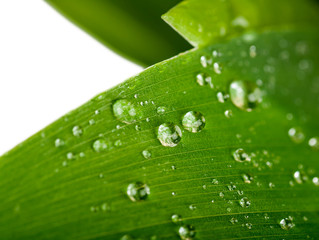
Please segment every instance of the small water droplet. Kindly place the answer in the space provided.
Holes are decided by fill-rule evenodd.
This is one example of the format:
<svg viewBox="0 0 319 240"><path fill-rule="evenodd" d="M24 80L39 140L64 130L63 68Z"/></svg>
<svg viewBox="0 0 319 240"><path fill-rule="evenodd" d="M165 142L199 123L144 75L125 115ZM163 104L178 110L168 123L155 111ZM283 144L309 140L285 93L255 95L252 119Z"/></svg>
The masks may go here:
<svg viewBox="0 0 319 240"><path fill-rule="evenodd" d="M288 132L288 134L292 141L298 144L303 142L305 138L305 136L301 129L299 128L290 128Z"/></svg>
<svg viewBox="0 0 319 240"><path fill-rule="evenodd" d="M309 146L314 150L319 150L319 137L315 137L311 138L308 142Z"/></svg>
<svg viewBox="0 0 319 240"><path fill-rule="evenodd" d="M125 235L121 237L120 240L134 240L133 237L132 237L129 235Z"/></svg>
<svg viewBox="0 0 319 240"><path fill-rule="evenodd" d="M85 157L85 153L84 152L80 152L79 155L80 158L84 158Z"/></svg>
<svg viewBox="0 0 319 240"><path fill-rule="evenodd" d="M214 85L213 85L211 76L205 73L200 73L196 75L196 79L197 83L201 86L203 86L207 84L208 85L212 88L214 88Z"/></svg>
<svg viewBox="0 0 319 240"><path fill-rule="evenodd" d="M242 177L244 181L244 182L249 184L253 181L253 177L248 174L243 174Z"/></svg>
<svg viewBox="0 0 319 240"><path fill-rule="evenodd" d="M262 100L262 93L255 83L247 81L235 80L237 81L233 81L230 85L230 97L233 104L237 107L243 110L248 111L252 111Z"/></svg>
<svg viewBox="0 0 319 240"><path fill-rule="evenodd" d="M178 231L179 237L180 235L181 240L190 240L194 239L195 235L196 235L195 228L193 226L189 225L184 225L180 227Z"/></svg>
<svg viewBox="0 0 319 240"><path fill-rule="evenodd" d="M95 152L101 152L106 151L109 147L109 145L105 139L99 139L95 141L94 140L92 147Z"/></svg>
<svg viewBox="0 0 319 240"><path fill-rule="evenodd" d="M164 114L166 111L166 107L161 106L157 108L157 113L160 114Z"/></svg>
<svg viewBox="0 0 319 240"><path fill-rule="evenodd" d="M67 161L63 161L62 164L63 168L64 167L68 166L68 162Z"/></svg>
<svg viewBox="0 0 319 240"><path fill-rule="evenodd" d="M217 74L221 74L222 72L222 68L220 64L216 62L213 64L214 73L215 72Z"/></svg>
<svg viewBox="0 0 319 240"><path fill-rule="evenodd" d="M181 216L177 214L173 214L171 217L172 222L176 224L182 221L182 220Z"/></svg>
<svg viewBox="0 0 319 240"><path fill-rule="evenodd" d="M319 178L317 177L313 177L312 181L315 186L319 186Z"/></svg>
<svg viewBox="0 0 319 240"><path fill-rule="evenodd" d="M193 211L196 210L197 207L195 205L191 204L190 206L189 204L189 209Z"/></svg>
<svg viewBox="0 0 319 240"><path fill-rule="evenodd" d="M82 136L83 132L82 128L79 126L74 126L72 130L74 136L78 137Z"/></svg>
<svg viewBox="0 0 319 240"><path fill-rule="evenodd" d="M190 132L196 133L201 131L205 126L205 122L206 122L204 117L200 112L190 111L191 112L187 112L183 117L182 122L184 129L185 129Z"/></svg>
<svg viewBox="0 0 319 240"><path fill-rule="evenodd" d="M249 155L241 148L238 149L233 152L233 157L236 161L240 162L251 161L251 159Z"/></svg>
<svg viewBox="0 0 319 240"><path fill-rule="evenodd" d="M139 119L141 119L142 115L140 109L129 101L125 99L119 99L121 100L117 100L113 105L113 112L115 117L120 121L124 123L132 123L138 120Z"/></svg>
<svg viewBox="0 0 319 240"><path fill-rule="evenodd" d="M271 219L270 218L268 214L266 212L264 215L264 219L267 220Z"/></svg>
<svg viewBox="0 0 319 240"><path fill-rule="evenodd" d="M181 129L176 125L172 123L162 123L158 128L157 133L157 137L161 144L166 147L173 147L177 146L180 141L181 141L182 135Z"/></svg>
<svg viewBox="0 0 319 240"><path fill-rule="evenodd" d="M239 16L235 18L232 22L232 26L239 28L245 28L249 27L250 24L248 20L243 16Z"/></svg>
<svg viewBox="0 0 319 240"><path fill-rule="evenodd" d="M140 131L141 129L140 125L135 125L135 129L136 131Z"/></svg>
<svg viewBox="0 0 319 240"><path fill-rule="evenodd" d="M233 114L232 110L226 110L224 113L224 114L227 118L231 118L233 115Z"/></svg>
<svg viewBox="0 0 319 240"><path fill-rule="evenodd" d="M234 218L231 218L230 220L230 224L231 223L233 224L238 223L238 219Z"/></svg>
<svg viewBox="0 0 319 240"><path fill-rule="evenodd" d="M221 198L225 198L223 197L225 196L223 192L220 192L219 195Z"/></svg>
<svg viewBox="0 0 319 240"><path fill-rule="evenodd" d="M249 50L249 54L251 58L255 58L257 55L257 49L255 45L251 45L253 46L250 46Z"/></svg>
<svg viewBox="0 0 319 240"><path fill-rule="evenodd" d="M216 179L212 179L212 183L215 185L218 185L219 183L220 182Z"/></svg>
<svg viewBox="0 0 319 240"><path fill-rule="evenodd" d="M89 125L94 125L95 124L95 120L94 119L90 119L89 121Z"/></svg>
<svg viewBox="0 0 319 240"><path fill-rule="evenodd" d="M281 220L280 219L280 223L279 224L282 229L287 230L293 229L292 228L296 225L293 222L293 218L290 216L288 216L288 217Z"/></svg>
<svg viewBox="0 0 319 240"><path fill-rule="evenodd" d="M100 114L100 110L95 110L95 115L99 115Z"/></svg>
<svg viewBox="0 0 319 240"><path fill-rule="evenodd" d="M127 194L130 199L134 202L144 200L147 198L150 193L150 188L145 184L141 182L136 182L128 185L127 190Z"/></svg>
<svg viewBox="0 0 319 240"><path fill-rule="evenodd" d="M64 140L63 140L59 138L55 140L55 147L61 147L65 145L65 144Z"/></svg>
<svg viewBox="0 0 319 240"><path fill-rule="evenodd" d="M294 172L293 176L295 180L298 184L301 184L307 181L308 180L308 176L306 175L304 171L297 171L295 172Z"/></svg>
<svg viewBox="0 0 319 240"><path fill-rule="evenodd" d="M114 143L115 148L116 147L118 147L122 146L122 141L120 140L116 140Z"/></svg>
<svg viewBox="0 0 319 240"><path fill-rule="evenodd" d="M107 203L103 203L101 206L101 210L105 212L106 211L110 210L111 209L109 205Z"/></svg>
<svg viewBox="0 0 319 240"><path fill-rule="evenodd" d="M68 160L70 160L74 159L75 156L74 155L72 152L69 152L69 154L68 152L66 156Z"/></svg>
<svg viewBox="0 0 319 240"><path fill-rule="evenodd" d="M246 223L245 225L248 229L252 229L252 225L253 227L252 223Z"/></svg>
<svg viewBox="0 0 319 240"><path fill-rule="evenodd" d="M212 64L212 58L205 56L201 56L200 58L200 62L202 66L202 67L206 68L210 65Z"/></svg>
<svg viewBox="0 0 319 240"><path fill-rule="evenodd" d="M275 184L271 182L270 181L268 185L270 189L271 188L274 188L275 186Z"/></svg>
<svg viewBox="0 0 319 240"><path fill-rule="evenodd" d="M251 203L249 199L246 197L242 197L244 198L240 199L239 203L241 207L246 208L250 207Z"/></svg>
<svg viewBox="0 0 319 240"><path fill-rule="evenodd" d="M151 158L151 154L148 150L144 150L143 152L142 150L142 154L145 159L147 159Z"/></svg>

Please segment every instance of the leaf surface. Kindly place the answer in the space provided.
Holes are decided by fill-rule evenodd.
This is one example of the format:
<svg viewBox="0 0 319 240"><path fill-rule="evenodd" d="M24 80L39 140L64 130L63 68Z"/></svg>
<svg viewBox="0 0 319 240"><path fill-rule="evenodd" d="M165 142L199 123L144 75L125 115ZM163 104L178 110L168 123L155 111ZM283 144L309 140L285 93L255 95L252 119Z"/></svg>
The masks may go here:
<svg viewBox="0 0 319 240"><path fill-rule="evenodd" d="M179 239L178 230L183 234L193 226L196 239L319 239L319 189L316 179L319 175L318 145L309 146L308 141L319 136L319 103L318 34L313 31L298 31L274 31L243 36L187 52L151 67L120 85L100 95L52 124L0 158L0 234L3 239L119 239L126 235L142 239ZM174 138L175 147L163 146L157 138L158 127L164 123L172 123L182 130L181 140ZM205 118L205 125L201 132L189 132L183 125L183 116L190 111L200 112ZM134 183L148 184L150 195L145 190L138 195L145 200L133 202L126 194L128 185ZM173 224L171 217L174 213L181 216L181 221ZM244 80L244 91L233 92L235 86L240 87ZM203 64L203 55L208 62ZM203 124L193 126L195 130ZM232 92L231 99L226 96Z"/></svg>

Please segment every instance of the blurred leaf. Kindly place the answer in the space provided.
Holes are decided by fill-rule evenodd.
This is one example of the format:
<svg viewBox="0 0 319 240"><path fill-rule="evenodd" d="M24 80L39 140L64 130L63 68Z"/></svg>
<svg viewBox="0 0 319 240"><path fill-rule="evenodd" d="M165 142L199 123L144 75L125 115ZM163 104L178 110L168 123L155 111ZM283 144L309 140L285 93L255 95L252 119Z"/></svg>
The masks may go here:
<svg viewBox="0 0 319 240"><path fill-rule="evenodd" d="M176 4L181 0L161 0L157 1L139 0L132 1L120 0L47 0L45 1L55 8L62 14L105 45L111 48L123 56L128 58L144 66L148 66L168 58L188 49L190 49L190 45L164 22L161 20L160 16Z"/></svg>
<svg viewBox="0 0 319 240"><path fill-rule="evenodd" d="M217 44L187 52L149 68L137 76L102 94L60 119L0 158L0 234L2 239L78 239L119 239L126 234L138 239L178 239L178 228L182 234L196 235L196 239L319 239L319 189L317 179L319 175L318 142L314 137L319 136L318 120L319 116L319 57L318 34L313 31L294 31L274 32L247 35ZM172 142L162 138L167 145L177 144L177 147L164 147L157 138L158 126L169 121L183 130L180 143L177 134ZM183 128L182 118L189 111L201 112L207 122L201 132L191 133ZM134 202L125 194L130 183L135 183L142 189L147 184L150 194L145 189L137 196L131 195L131 199L141 198L145 200ZM173 214L181 215L182 223L176 218L177 224L170 221ZM191 129L196 131L204 126L197 120ZM190 234L188 225L193 225L194 233ZM193 121L188 115L188 123ZM231 99L226 97L231 92Z"/></svg>
<svg viewBox="0 0 319 240"><path fill-rule="evenodd" d="M319 11L318 4L311 0L226 0L185 0L172 9L162 17L168 23L187 40L194 46L204 46L210 43L218 42L224 39L238 35L251 30L261 32L275 27L288 28L299 26L300 27L308 27L311 22L318 27L319 16L318 13Z"/></svg>

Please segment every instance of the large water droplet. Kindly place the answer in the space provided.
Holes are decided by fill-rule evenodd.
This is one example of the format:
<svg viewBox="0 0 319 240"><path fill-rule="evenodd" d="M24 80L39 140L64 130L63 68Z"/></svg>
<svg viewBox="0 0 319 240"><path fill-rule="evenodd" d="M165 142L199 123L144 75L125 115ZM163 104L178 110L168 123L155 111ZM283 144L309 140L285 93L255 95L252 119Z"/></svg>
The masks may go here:
<svg viewBox="0 0 319 240"><path fill-rule="evenodd" d="M97 152L101 152L106 151L109 147L108 142L104 139L99 139L95 141L94 141L92 146L94 151Z"/></svg>
<svg viewBox="0 0 319 240"><path fill-rule="evenodd" d="M241 162L247 161L251 161L251 159L249 155L241 148L238 149L233 152L233 157L236 161Z"/></svg>
<svg viewBox="0 0 319 240"><path fill-rule="evenodd" d="M163 146L170 147L175 147L181 141L182 133L180 128L176 125L172 123L163 123L158 127L157 136L158 140L160 141Z"/></svg>
<svg viewBox="0 0 319 240"><path fill-rule="evenodd" d="M197 133L195 132L200 132L205 126L205 119L203 115L199 112L192 111L188 112L183 116L182 122L184 129L185 129L190 132Z"/></svg>
<svg viewBox="0 0 319 240"><path fill-rule="evenodd" d="M195 235L196 235L195 228L193 226L189 225L184 225L179 228L178 233L181 239L184 240L190 240L194 239Z"/></svg>
<svg viewBox="0 0 319 240"><path fill-rule="evenodd" d="M291 128L290 130L289 128L288 134L292 141L298 144L304 141L305 137L305 136L301 129L299 128Z"/></svg>
<svg viewBox="0 0 319 240"><path fill-rule="evenodd" d="M141 182L135 182L137 183L132 183L128 185L127 190L127 194L130 199L134 202L146 199L150 193L150 188L145 184Z"/></svg>
<svg viewBox="0 0 319 240"><path fill-rule="evenodd" d="M296 225L293 222L293 218L290 216L288 216L288 217L281 220L279 224L281 228L285 230L289 230L293 228Z"/></svg>
<svg viewBox="0 0 319 240"><path fill-rule="evenodd" d="M79 126L74 126L72 130L74 136L78 137L82 136L83 132L82 128Z"/></svg>
<svg viewBox="0 0 319 240"><path fill-rule="evenodd" d="M233 81L230 85L230 96L231 100L235 106L243 110L248 111L252 111L262 100L262 93L255 83L247 81L235 80L237 81Z"/></svg>
<svg viewBox="0 0 319 240"><path fill-rule="evenodd" d="M239 203L241 207L246 208L250 207L251 203L249 199L247 197L243 197L245 198L240 199Z"/></svg>
<svg viewBox="0 0 319 240"><path fill-rule="evenodd" d="M132 123L140 119L141 119L141 114L142 116L140 109L129 101L125 99L119 99L121 100L117 100L113 105L113 112L115 117L120 121L126 123Z"/></svg>

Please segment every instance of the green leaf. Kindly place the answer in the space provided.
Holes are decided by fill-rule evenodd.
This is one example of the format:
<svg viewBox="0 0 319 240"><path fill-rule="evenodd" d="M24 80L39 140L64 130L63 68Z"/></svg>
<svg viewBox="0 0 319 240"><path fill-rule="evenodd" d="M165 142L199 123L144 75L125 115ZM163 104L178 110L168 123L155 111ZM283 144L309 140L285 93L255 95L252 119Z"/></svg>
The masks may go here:
<svg viewBox="0 0 319 240"><path fill-rule="evenodd" d="M303 28L308 27L311 22L315 24L319 21L318 10L319 12L318 4L311 0L279 0L229 0L225 1L217 0L187 0L182 2L172 9L167 13L163 15L163 19L170 25L195 47L201 46L205 46L211 43L216 43L233 36L237 36L245 32L253 30L260 32L270 29L281 27L290 29L298 26Z"/></svg>
<svg viewBox="0 0 319 240"><path fill-rule="evenodd" d="M222 43L196 49L155 65L120 85L96 97L81 107L60 119L0 158L0 234L2 239L119 239L126 234L138 239L179 239L178 232L186 239L223 239L318 239L319 216L318 151L319 85L319 36L316 30L311 31L303 30L244 35Z"/></svg>
<svg viewBox="0 0 319 240"><path fill-rule="evenodd" d="M166 59L186 50L192 48L187 42L161 20L160 16L169 9L177 4L181 0L162 0L158 1L138 0L132 1L118 0L45 0L52 6L74 23L105 45L111 48L121 55L134 61L142 65L147 66Z"/></svg>

